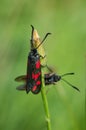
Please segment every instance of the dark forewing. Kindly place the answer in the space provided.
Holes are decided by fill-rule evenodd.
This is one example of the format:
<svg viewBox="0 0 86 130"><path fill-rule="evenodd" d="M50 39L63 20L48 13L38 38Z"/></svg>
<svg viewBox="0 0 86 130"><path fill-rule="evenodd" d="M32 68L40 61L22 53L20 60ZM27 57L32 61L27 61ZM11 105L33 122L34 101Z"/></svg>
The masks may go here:
<svg viewBox="0 0 86 130"><path fill-rule="evenodd" d="M21 81L25 82L27 80L27 76L26 75L22 75L17 77L16 76L15 81L19 82L23 82Z"/></svg>
<svg viewBox="0 0 86 130"><path fill-rule="evenodd" d="M21 85L15 88L18 90L26 90L26 85Z"/></svg>

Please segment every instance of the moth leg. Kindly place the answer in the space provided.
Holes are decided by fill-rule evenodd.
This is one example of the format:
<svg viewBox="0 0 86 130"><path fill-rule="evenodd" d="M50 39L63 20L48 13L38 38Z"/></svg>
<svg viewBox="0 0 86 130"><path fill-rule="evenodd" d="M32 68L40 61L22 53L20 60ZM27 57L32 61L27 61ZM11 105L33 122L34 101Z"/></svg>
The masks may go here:
<svg viewBox="0 0 86 130"><path fill-rule="evenodd" d="M40 56L43 60L46 56L47 55L44 56L40 55Z"/></svg>

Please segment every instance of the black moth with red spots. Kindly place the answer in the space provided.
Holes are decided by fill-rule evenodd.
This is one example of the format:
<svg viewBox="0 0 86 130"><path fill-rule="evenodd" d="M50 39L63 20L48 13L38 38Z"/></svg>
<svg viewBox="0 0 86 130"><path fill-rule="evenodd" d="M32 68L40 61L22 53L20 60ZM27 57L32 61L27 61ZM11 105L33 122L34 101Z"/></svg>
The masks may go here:
<svg viewBox="0 0 86 130"><path fill-rule="evenodd" d="M27 73L26 89L27 94L31 89L32 93L36 94L40 92L41 88L41 68L40 59L40 55L38 54L36 49L35 49L31 50L31 52L29 54L28 58Z"/></svg>
<svg viewBox="0 0 86 130"><path fill-rule="evenodd" d="M27 75L23 75L16 78L15 80L18 81L23 81L26 83L23 85L21 85L16 88L19 90L26 90L27 93L31 91L33 92L31 93L38 94L40 92L41 88L41 82L42 84L41 78L42 80L41 75L41 68L40 57L44 58L38 54L37 50L40 45L41 45L48 35L49 34L51 33L47 33L44 38L42 42L36 47L38 48L31 48L31 50L28 56L27 67ZM34 41L33 37L34 29L34 28L31 24L32 29L31 44L32 45Z"/></svg>
<svg viewBox="0 0 86 130"><path fill-rule="evenodd" d="M32 93L36 94L40 92L41 88L41 67L40 60L40 56L37 51L37 49L32 49L31 47L31 50L28 56L27 67L27 75L20 76L15 79L17 81L25 81L25 84L23 85L18 86L17 89L20 90L26 90L27 94L29 91L32 91ZM32 31L31 42L33 42L33 34L34 28L35 27L31 26L32 27Z"/></svg>
<svg viewBox="0 0 86 130"><path fill-rule="evenodd" d="M27 64L27 75L23 75L16 78L15 80L18 81L23 81L26 83L23 85L21 85L16 88L19 90L26 90L27 94L29 91L32 91L32 93L36 94L40 92L41 88L41 67L40 60L40 56L36 51L35 54L33 49L29 54Z"/></svg>

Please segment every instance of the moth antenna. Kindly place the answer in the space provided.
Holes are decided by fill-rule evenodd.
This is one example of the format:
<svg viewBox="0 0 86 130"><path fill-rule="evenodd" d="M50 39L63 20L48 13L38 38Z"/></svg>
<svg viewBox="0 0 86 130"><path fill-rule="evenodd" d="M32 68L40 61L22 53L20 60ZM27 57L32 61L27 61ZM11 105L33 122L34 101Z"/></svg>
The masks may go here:
<svg viewBox="0 0 86 130"><path fill-rule="evenodd" d="M74 75L73 71L72 73L66 73L60 76L63 77L67 75Z"/></svg>
<svg viewBox="0 0 86 130"><path fill-rule="evenodd" d="M70 86L80 92L80 90L78 88L67 81L65 79L61 78L64 82L65 82Z"/></svg>
<svg viewBox="0 0 86 130"><path fill-rule="evenodd" d="M51 33L47 33L41 42L37 47L36 49L40 48L39 47L39 45L40 47L43 42L44 42L48 35L52 34Z"/></svg>
<svg viewBox="0 0 86 130"><path fill-rule="evenodd" d="M33 33L34 29L33 25L31 25L32 29L31 39L33 39Z"/></svg>

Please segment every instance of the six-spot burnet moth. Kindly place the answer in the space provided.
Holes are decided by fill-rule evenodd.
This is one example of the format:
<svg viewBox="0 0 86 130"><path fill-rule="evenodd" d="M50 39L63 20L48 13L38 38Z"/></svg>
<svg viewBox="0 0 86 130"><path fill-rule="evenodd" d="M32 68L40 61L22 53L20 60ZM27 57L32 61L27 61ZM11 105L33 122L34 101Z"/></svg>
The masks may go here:
<svg viewBox="0 0 86 130"><path fill-rule="evenodd" d="M32 47L31 46L31 51L29 52L27 64L27 75L20 76L15 79L17 81L25 81L25 84L23 85L18 86L17 89L20 90L26 90L27 94L29 91L32 91L32 93L36 94L40 92L41 88L41 81L42 83L41 78L42 80L41 73L41 68L40 57L43 58L45 58L39 54L37 50L42 44L46 38L50 33L47 33L42 41L36 48ZM33 35L36 35L36 31L34 34L34 28L31 24L32 30L31 40L29 41L31 41L31 45L33 45L34 41L35 43L34 37L37 37Z"/></svg>

